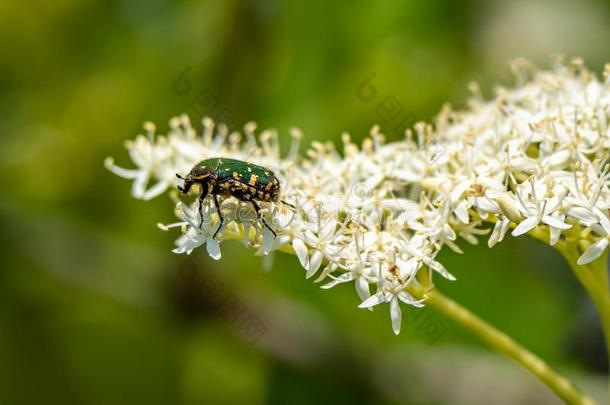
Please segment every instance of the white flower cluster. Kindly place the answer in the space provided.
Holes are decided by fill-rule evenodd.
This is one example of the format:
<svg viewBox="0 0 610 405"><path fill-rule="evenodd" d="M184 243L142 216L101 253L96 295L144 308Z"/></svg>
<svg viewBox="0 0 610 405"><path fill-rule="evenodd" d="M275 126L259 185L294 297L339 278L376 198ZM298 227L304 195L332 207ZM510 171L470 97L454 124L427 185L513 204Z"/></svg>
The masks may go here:
<svg viewBox="0 0 610 405"><path fill-rule="evenodd" d="M298 152L301 133L291 129L292 144L287 156L280 156L277 132L265 129L257 138L253 122L245 126L243 135L204 118L202 134L197 134L186 116L172 118L167 136L156 136L153 124L145 124L146 134L126 143L136 170L122 169L107 158L106 166L117 175L133 180L132 195L147 200L179 185L175 173L186 174L200 160L215 157L236 158L271 168L281 181L282 199L295 206L261 202L262 214L277 233L277 239L256 216L250 204L233 198L222 199L221 208L226 220L214 239L220 221L213 204L206 205L201 219L196 201L180 202L175 192L177 222L160 228L180 227L182 234L176 241L176 253L187 253L204 244L211 258L220 259L220 241L239 238L265 255L274 250L294 250L308 278L317 275L316 282L326 281L322 289L353 281L363 309L389 302L393 329L398 334L401 321L400 302L419 307L424 303L408 292L409 286L431 285L432 271L452 281L454 277L434 258L444 245L459 252L458 236L473 244L492 228L488 243L490 247L502 240L510 228L514 237L535 230L547 232L550 245L567 238L568 231L586 245L578 262L586 265L606 252L610 238L608 148L610 144L610 85L607 68L604 81L600 81L577 60L566 66L559 64L551 71L537 71L524 61L513 64L521 84L513 89L498 89L495 99L486 102L475 92L466 111L456 112L447 107L440 112L434 126L420 123L400 141L387 144L376 126L359 147L344 133L342 151L330 143L314 142L303 157ZM415 277L422 268L428 270L429 278Z"/></svg>

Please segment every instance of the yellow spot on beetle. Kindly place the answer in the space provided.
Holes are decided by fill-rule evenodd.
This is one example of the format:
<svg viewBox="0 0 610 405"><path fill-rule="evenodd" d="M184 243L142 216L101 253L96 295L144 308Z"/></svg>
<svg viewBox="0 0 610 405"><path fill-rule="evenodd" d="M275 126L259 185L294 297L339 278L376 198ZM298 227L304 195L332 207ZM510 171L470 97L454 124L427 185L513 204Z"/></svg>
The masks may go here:
<svg viewBox="0 0 610 405"><path fill-rule="evenodd" d="M257 182L258 176L257 176L253 174L252 174L249 181L249 184L255 186Z"/></svg>

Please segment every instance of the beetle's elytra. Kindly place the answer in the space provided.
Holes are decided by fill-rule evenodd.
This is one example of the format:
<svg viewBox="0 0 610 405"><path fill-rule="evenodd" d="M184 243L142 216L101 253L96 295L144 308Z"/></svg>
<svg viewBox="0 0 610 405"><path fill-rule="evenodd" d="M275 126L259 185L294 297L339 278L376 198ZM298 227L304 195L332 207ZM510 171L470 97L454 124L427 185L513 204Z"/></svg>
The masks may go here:
<svg viewBox="0 0 610 405"><path fill-rule="evenodd" d="M242 201L250 202L266 227L276 236L275 232L260 215L257 201L268 202L280 202L280 182L270 169L240 160L224 158L210 158L202 161L195 165L189 173L184 177L178 174L176 176L184 181L184 186L177 186L182 193L186 194L194 184L199 184L201 188L201 193L199 197L199 210L201 218L200 227L204 221L202 212L203 202L207 195L211 195L220 218L220 224L213 237L217 234L222 227L224 220L220 207L218 196L228 197L232 196Z"/></svg>

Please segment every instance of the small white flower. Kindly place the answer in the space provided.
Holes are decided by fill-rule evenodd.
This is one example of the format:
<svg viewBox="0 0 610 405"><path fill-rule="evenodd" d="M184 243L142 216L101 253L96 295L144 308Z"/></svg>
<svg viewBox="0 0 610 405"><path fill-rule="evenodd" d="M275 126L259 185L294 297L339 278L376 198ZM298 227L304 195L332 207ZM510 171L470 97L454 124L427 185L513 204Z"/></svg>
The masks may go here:
<svg viewBox="0 0 610 405"><path fill-rule="evenodd" d="M538 195L544 195L547 190L543 184L530 180L529 184L531 189L529 196L532 198L528 201L524 200L518 190L516 194L523 208L526 218L519 223L512 232L512 236L519 236L529 232L541 223L545 224L560 231L572 228L572 225L566 223L562 220L552 215L557 209L563 200L563 196L554 196L548 199L538 199Z"/></svg>
<svg viewBox="0 0 610 405"><path fill-rule="evenodd" d="M131 159L138 168L136 169L125 169L114 164L114 160L110 158L105 159L105 166L115 174L121 177L133 180L131 192L134 197L139 199L148 200L160 195L176 182L173 171L174 167L170 163L172 152L165 140L160 140L155 143L155 126L151 123L145 123L144 127L147 132L147 137L140 135L133 141L129 141L126 143ZM152 177L157 177L157 181L152 187L148 188L148 184Z"/></svg>
<svg viewBox="0 0 610 405"><path fill-rule="evenodd" d="M172 251L175 253L185 253L189 254L196 248L205 244L209 256L216 260L221 259L221 254L219 242L213 237L217 230L217 225L210 223L209 207L205 210L209 212L204 215L204 220L199 227L200 220L198 215L196 206L189 207L179 202L177 206L178 216L184 221L168 225L158 225L161 229L166 230L170 228L180 226L183 230L183 234L176 241L176 248Z"/></svg>
<svg viewBox="0 0 610 405"><path fill-rule="evenodd" d="M577 260L577 264L582 265L588 264L598 258L607 251L610 241L610 220L606 214L598 210L597 213L599 220L599 225L595 224L591 226L592 230L602 237L590 245Z"/></svg>
<svg viewBox="0 0 610 405"><path fill-rule="evenodd" d="M382 303L390 303L390 313L392 324L392 328L395 334L399 334L401 328L402 312L399 305L399 301L415 307L424 307L423 300L417 300L409 293L403 290L394 294L382 291L371 296L359 305L360 308L371 308Z"/></svg>
<svg viewBox="0 0 610 405"><path fill-rule="evenodd" d="M509 229L510 221L507 217L501 217L496 220L493 230L488 240L488 247L492 247L499 242L502 242L507 231Z"/></svg>
<svg viewBox="0 0 610 405"><path fill-rule="evenodd" d="M303 233L303 241L312 248L311 254L306 262L307 266L303 266L306 270L306 278L309 279L318 271L322 263L324 258L332 260L336 256L338 248L335 242L342 229L337 229L338 225L336 220L333 215L323 215L321 209L319 214L316 218L317 220L315 225L308 223L305 224L305 229Z"/></svg>
<svg viewBox="0 0 610 405"><path fill-rule="evenodd" d="M369 259L369 252L362 249L361 246L358 235L354 235L354 244L350 246L355 248L354 254L355 258L348 260L346 266L346 272L337 277L330 276L334 280L320 287L324 289L329 289L339 284L351 281L354 281L357 294L362 301L366 300L370 295L369 280L373 281L375 276L375 263L371 263ZM335 264L334 271L339 266Z"/></svg>

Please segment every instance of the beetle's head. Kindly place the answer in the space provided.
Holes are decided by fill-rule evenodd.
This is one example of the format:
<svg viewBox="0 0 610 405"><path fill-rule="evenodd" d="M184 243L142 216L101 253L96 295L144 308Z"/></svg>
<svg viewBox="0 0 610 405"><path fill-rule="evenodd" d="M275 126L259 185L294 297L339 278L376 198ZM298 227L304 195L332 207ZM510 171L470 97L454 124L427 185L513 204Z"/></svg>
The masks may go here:
<svg viewBox="0 0 610 405"><path fill-rule="evenodd" d="M203 186L207 186L208 181L212 173L208 168L201 166L196 166L184 177L177 173L176 176L180 179L184 181L184 186L178 186L178 188L182 193L187 194L193 185L198 184ZM207 188L205 187L204 190Z"/></svg>

